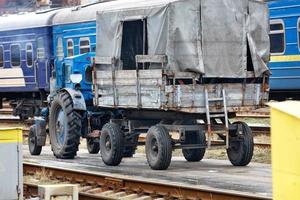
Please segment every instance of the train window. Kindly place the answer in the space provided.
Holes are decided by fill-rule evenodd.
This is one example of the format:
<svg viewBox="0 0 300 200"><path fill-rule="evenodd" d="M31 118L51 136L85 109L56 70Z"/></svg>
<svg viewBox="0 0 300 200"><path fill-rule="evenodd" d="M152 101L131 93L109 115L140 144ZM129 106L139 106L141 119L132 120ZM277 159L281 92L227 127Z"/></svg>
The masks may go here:
<svg viewBox="0 0 300 200"><path fill-rule="evenodd" d="M60 36L57 40L57 47L56 52L57 56L60 61L64 58L63 45L63 41L61 37Z"/></svg>
<svg viewBox="0 0 300 200"><path fill-rule="evenodd" d="M285 33L284 24L282 20L274 20L270 22L270 40L271 46L270 50L271 54L283 54L285 51Z"/></svg>
<svg viewBox="0 0 300 200"><path fill-rule="evenodd" d="M85 37L86 38L80 38L80 54L82 54L90 52L90 42L89 38Z"/></svg>
<svg viewBox="0 0 300 200"><path fill-rule="evenodd" d="M33 53L32 44L26 44L26 62L28 67L32 67L33 63Z"/></svg>
<svg viewBox="0 0 300 200"><path fill-rule="evenodd" d="M39 37L37 40L37 58L40 59L44 59L45 57L45 50L43 37Z"/></svg>
<svg viewBox="0 0 300 200"><path fill-rule="evenodd" d="M88 65L87 67L86 65L85 74L85 79L87 83L92 83L92 67Z"/></svg>
<svg viewBox="0 0 300 200"><path fill-rule="evenodd" d="M3 67L4 65L4 53L3 46L0 46L0 67Z"/></svg>
<svg viewBox="0 0 300 200"><path fill-rule="evenodd" d="M68 39L67 42L67 49L68 55L67 56L69 57L74 56L74 44L72 39Z"/></svg>
<svg viewBox="0 0 300 200"><path fill-rule="evenodd" d="M16 44L12 44L14 45L11 45L11 66L16 67L21 65L21 56L20 45Z"/></svg>

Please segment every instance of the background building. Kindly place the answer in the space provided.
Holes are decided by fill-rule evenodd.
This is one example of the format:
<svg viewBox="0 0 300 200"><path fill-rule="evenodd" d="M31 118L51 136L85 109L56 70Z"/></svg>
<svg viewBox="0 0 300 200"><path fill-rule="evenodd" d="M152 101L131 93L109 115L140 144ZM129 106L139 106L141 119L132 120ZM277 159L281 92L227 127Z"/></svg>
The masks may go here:
<svg viewBox="0 0 300 200"><path fill-rule="evenodd" d="M43 9L61 7L75 6L77 5L91 3L99 1L97 0L0 0L0 15L7 14L9 14L21 12L27 12L34 11L38 9Z"/></svg>

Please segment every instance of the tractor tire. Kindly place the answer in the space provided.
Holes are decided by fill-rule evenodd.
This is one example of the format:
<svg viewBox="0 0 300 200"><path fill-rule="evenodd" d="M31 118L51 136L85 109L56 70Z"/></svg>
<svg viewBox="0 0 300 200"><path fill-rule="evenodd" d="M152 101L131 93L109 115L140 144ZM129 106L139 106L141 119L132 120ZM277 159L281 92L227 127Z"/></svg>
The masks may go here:
<svg viewBox="0 0 300 200"><path fill-rule="evenodd" d="M148 130L146 138L146 155L148 163L151 168L155 170L164 170L168 168L170 164L172 156L172 147L171 138L167 129L162 126L158 125L154 126L153 126Z"/></svg>
<svg viewBox="0 0 300 200"><path fill-rule="evenodd" d="M246 123L242 122L235 122L233 123L238 125L236 132L232 134L230 132L229 143L229 147L227 150L227 154L230 161L234 166L245 166L249 164L252 158L253 154L254 147L253 136L252 132L250 128Z"/></svg>
<svg viewBox="0 0 300 200"><path fill-rule="evenodd" d="M49 121L49 129L51 146L53 153L57 158L66 159L72 159L77 155L78 147L80 142L82 118L81 114L77 111L73 109L73 102L70 96L67 92L60 92L55 98L51 104L50 110Z"/></svg>
<svg viewBox="0 0 300 200"><path fill-rule="evenodd" d="M29 134L28 141L29 150L31 155L40 155L42 150L42 146L39 146L37 143L36 129L36 125L32 125L30 128Z"/></svg>
<svg viewBox="0 0 300 200"><path fill-rule="evenodd" d="M105 124L102 128L100 138L100 151L103 162L107 165L112 166L116 166L120 164L123 156L124 144L124 134L120 128L118 124L110 122L110 123Z"/></svg>

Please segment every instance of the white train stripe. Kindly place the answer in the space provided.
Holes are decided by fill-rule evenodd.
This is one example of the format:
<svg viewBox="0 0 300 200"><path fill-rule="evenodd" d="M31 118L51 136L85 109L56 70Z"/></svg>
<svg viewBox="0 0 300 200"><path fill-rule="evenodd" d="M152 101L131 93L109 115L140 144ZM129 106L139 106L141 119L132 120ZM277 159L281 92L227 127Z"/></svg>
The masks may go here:
<svg viewBox="0 0 300 200"><path fill-rule="evenodd" d="M0 87L25 87L26 85L24 76L23 71L21 68L9 68L5 69L0 69Z"/></svg>

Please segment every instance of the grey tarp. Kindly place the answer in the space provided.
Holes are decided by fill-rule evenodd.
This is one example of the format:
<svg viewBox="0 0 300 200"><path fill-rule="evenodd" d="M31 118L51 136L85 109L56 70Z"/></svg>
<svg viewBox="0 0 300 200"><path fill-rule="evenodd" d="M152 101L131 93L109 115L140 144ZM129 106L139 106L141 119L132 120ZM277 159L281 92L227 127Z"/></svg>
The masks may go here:
<svg viewBox="0 0 300 200"><path fill-rule="evenodd" d="M115 58L118 67L120 58L122 41L123 22L132 20L147 19L148 55L166 55L168 59L168 69L172 71L190 71L202 74L206 77L226 77L231 78L242 77L246 77L247 59L247 42L251 51L255 74L256 78L269 71L266 64L268 60L269 54L268 26L267 22L268 18L267 5L261 1L249 0L141 0L122 0L104 4L97 13L97 44L96 61L99 65L104 60L101 58Z"/></svg>

